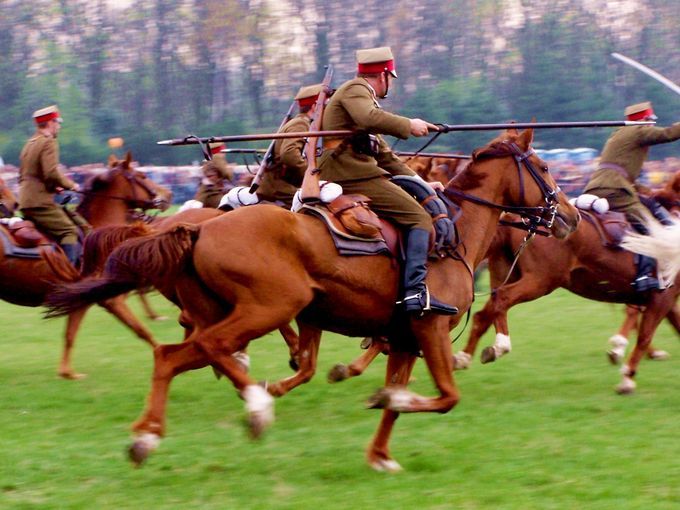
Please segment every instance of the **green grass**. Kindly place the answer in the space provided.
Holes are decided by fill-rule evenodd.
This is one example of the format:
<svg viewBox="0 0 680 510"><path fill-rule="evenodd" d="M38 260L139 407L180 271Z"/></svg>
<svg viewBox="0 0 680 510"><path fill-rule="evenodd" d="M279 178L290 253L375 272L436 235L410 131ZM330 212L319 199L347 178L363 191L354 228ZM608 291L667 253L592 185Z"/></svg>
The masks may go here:
<svg viewBox="0 0 680 510"><path fill-rule="evenodd" d="M362 377L333 386L325 383L325 373L335 362L352 360L359 352L358 341L324 333L317 378L276 402L277 421L258 443L248 439L243 426L243 404L229 383L216 380L209 369L178 376L171 389L168 416L168 436L142 469L133 469L123 456L130 437L129 426L141 411L150 382L151 352L101 309L91 311L79 336L74 359L75 368L90 375L81 381L63 381L56 377L64 320L42 321L39 310L0 304L4 348L0 354L0 508L23 509L451 509L680 509L679 373L680 353L675 333L665 324L658 331L656 344L674 356L667 362L642 362L636 395L620 397L612 390L621 378L605 359L606 340L623 318L621 307L591 302L560 291L512 310L510 320L514 351L496 364L481 366L476 358L471 370L455 374L463 399L448 415L401 415L393 434L392 452L406 470L394 476L371 471L364 462L364 450L378 424L379 412L364 409L364 399L382 384L385 360L380 357ZM286 348L276 333L251 344L254 377L272 379L288 375ZM179 325L173 320L149 324L161 342L177 342L181 337ZM435 394L422 362L416 365L414 389L426 395ZM156 309L174 318L177 311L160 297L153 298ZM467 331L455 346L462 347ZM481 345L493 341L489 333Z"/></svg>

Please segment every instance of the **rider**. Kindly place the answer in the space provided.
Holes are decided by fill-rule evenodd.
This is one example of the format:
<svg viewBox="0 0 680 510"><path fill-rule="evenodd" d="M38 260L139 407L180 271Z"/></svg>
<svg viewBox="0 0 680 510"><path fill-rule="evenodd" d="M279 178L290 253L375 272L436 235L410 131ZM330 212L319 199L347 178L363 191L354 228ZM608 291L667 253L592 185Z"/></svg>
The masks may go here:
<svg viewBox="0 0 680 510"><path fill-rule="evenodd" d="M379 106L378 99L387 97L391 81L397 77L393 55L389 46L356 51L358 70L355 78L346 82L335 91L325 109L322 120L323 130L351 130L357 132L353 137L344 139L324 137L324 150L319 162L320 178L340 183L345 193L361 193L371 198L371 208L380 216L390 219L406 231L405 262L403 278L403 304L407 312L423 313L428 312L450 315L457 313L457 309L439 301L430 296L425 283L430 233L433 224L432 217L404 190L389 180L392 175L417 175L395 156L380 134L386 134L405 139L411 136L425 136L431 130L437 130L436 126L417 118L411 119L386 112ZM440 183L427 183L435 189L444 188Z"/></svg>
<svg viewBox="0 0 680 510"><path fill-rule="evenodd" d="M57 137L61 127L62 120L56 104L33 112L33 118L37 127L35 134L25 144L20 154L19 202L22 215L28 220L32 221L38 228L54 237L60 245L71 263L76 266L80 258L82 248L78 241L78 228L63 209L55 203L54 196L65 189L79 191L79 185L61 173L58 168L59 162L59 148Z"/></svg>
<svg viewBox="0 0 680 510"><path fill-rule="evenodd" d="M256 192L260 200L283 203L289 210L292 206L294 194L301 185L308 164L303 157L305 138L276 139L273 150L271 164L267 166ZM287 122L279 131L281 133L309 131L312 118L316 110L316 104L318 96L322 88L321 84L300 87L294 99L298 102L299 114Z"/></svg>
<svg viewBox="0 0 680 510"><path fill-rule="evenodd" d="M585 187L584 192L608 199L611 210L623 212L635 230L643 234L649 234L644 221L648 206L655 218L664 223L668 223L669 213L657 203L653 202L648 204L647 199L641 199L635 184L641 173L643 164L647 157L649 146L674 141L680 139L680 123L676 123L667 128L646 125L622 127L614 131L604 146L598 167ZM655 276L655 260L649 257L637 255L636 259L637 265L637 274L633 284L635 290L641 292L659 288L659 283ZM623 112L630 121L657 120L650 101L628 106Z"/></svg>
<svg viewBox="0 0 680 510"><path fill-rule="evenodd" d="M225 155L221 151L226 148L225 144L221 142L209 143L209 149L211 153L212 159L204 161L202 167L203 177L200 185L195 195L194 199L202 203L204 207L217 208L223 195L226 193L225 184L233 178L233 171L228 167Z"/></svg>

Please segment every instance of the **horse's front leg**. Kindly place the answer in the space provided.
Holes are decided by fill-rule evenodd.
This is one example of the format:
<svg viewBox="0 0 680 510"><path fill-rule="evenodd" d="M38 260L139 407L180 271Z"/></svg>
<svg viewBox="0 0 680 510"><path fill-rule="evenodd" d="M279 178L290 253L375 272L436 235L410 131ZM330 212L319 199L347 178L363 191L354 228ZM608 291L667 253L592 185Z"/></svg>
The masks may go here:
<svg viewBox="0 0 680 510"><path fill-rule="evenodd" d="M336 364L328 373L327 378L329 383L339 382L349 378L361 375L374 359L382 352L388 353L389 347L389 343L385 337L367 337L362 342L362 348L365 342L370 342L364 353L354 360L348 365L341 363Z"/></svg>
<svg viewBox="0 0 680 510"><path fill-rule="evenodd" d="M302 323L298 323L300 333L299 340L298 370L294 375L271 384L268 384L266 388L271 395L278 397L282 396L289 392L296 387L311 380L315 373L317 364L318 353L322 330Z"/></svg>
<svg viewBox="0 0 680 510"><path fill-rule="evenodd" d="M473 322L468 340L463 350L454 354L453 362L456 369L465 369L469 368L473 357L478 345L479 341L489 328L493 322L494 318L493 311L494 306L493 301L493 295L486 303L483 308L473 315Z"/></svg>
<svg viewBox="0 0 680 510"><path fill-rule="evenodd" d="M127 326L135 332L137 336L149 344L152 348L158 346L152 334L137 318L132 312L125 302L127 295L120 295L102 302L101 304L105 309L116 317Z"/></svg>
<svg viewBox="0 0 680 510"><path fill-rule="evenodd" d="M151 390L147 400L147 406L139 419L133 424L132 429L135 435L134 443L128 449L130 459L139 466L158 445L161 437L165 436L165 421L166 407L169 387L172 380L175 376L189 370L198 369L208 365L208 359L202 351L198 350L193 342L189 341L178 344L169 344L161 345L154 349L154 367Z"/></svg>
<svg viewBox="0 0 680 510"><path fill-rule="evenodd" d="M648 350L655 332L663 317L666 316L674 304L674 296L671 296L669 292L665 291L664 293L656 293L650 299L650 301L642 315L638 329L638 336L636 344L626 363L621 367L622 381L616 388L617 393L622 394L629 394L634 392L636 385L634 378L636 374L638 366L642 358Z"/></svg>
<svg viewBox="0 0 680 510"><path fill-rule="evenodd" d="M394 424L399 416L399 412L391 409L385 408L373 439L366 452L367 463L373 468L378 471L396 472L402 469L399 463L392 458L389 449L389 441ZM390 349L386 369L386 387L394 384L398 388L406 388L417 357L411 353ZM369 408L385 407L384 395L381 391L370 398L367 404Z"/></svg>

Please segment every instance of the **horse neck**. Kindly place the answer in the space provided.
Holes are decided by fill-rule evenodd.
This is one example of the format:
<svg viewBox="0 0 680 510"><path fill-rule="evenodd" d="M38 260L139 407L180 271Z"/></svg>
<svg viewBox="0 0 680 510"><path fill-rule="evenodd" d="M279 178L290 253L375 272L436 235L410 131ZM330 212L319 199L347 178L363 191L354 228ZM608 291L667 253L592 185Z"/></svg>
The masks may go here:
<svg viewBox="0 0 680 510"><path fill-rule="evenodd" d="M90 197L87 206L79 210L90 224L95 227L123 224L127 222L128 212L128 208L126 202L120 199L97 195Z"/></svg>

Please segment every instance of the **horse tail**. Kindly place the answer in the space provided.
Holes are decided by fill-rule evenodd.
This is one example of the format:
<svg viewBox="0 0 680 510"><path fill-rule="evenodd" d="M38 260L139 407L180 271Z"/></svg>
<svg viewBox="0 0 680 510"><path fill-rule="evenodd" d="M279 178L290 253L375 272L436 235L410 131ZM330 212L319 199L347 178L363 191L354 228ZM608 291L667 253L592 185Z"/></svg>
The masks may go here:
<svg viewBox="0 0 680 510"><path fill-rule="evenodd" d="M48 296L46 301L47 311L44 317L49 318L63 316L81 308L138 289L142 289L152 286L161 289L172 289L178 275L184 270L192 255L194 245L201 227L197 225L181 224L170 230L157 234L128 240L113 250L106 263L101 276L86 278L78 282L56 287Z"/></svg>
<svg viewBox="0 0 680 510"><path fill-rule="evenodd" d="M621 246L633 252L652 257L657 260L659 268L659 273L666 282L673 282L680 271L680 220L672 220L672 225L664 226L654 220L650 220L645 223L649 231L649 235L643 235L635 233L629 233L623 238Z"/></svg>
<svg viewBox="0 0 680 510"><path fill-rule="evenodd" d="M54 250L49 246L40 247L40 255L50 269L60 281L66 283L75 282L80 279L80 274L76 268L72 265L65 255L63 251L59 250Z"/></svg>
<svg viewBox="0 0 680 510"><path fill-rule="evenodd" d="M96 274L100 274L103 270L107 259L117 246L130 239L149 236L155 231L146 224L140 221L129 225L125 225L107 226L96 229L85 238L84 245L83 265L81 271L82 276L90 276Z"/></svg>

